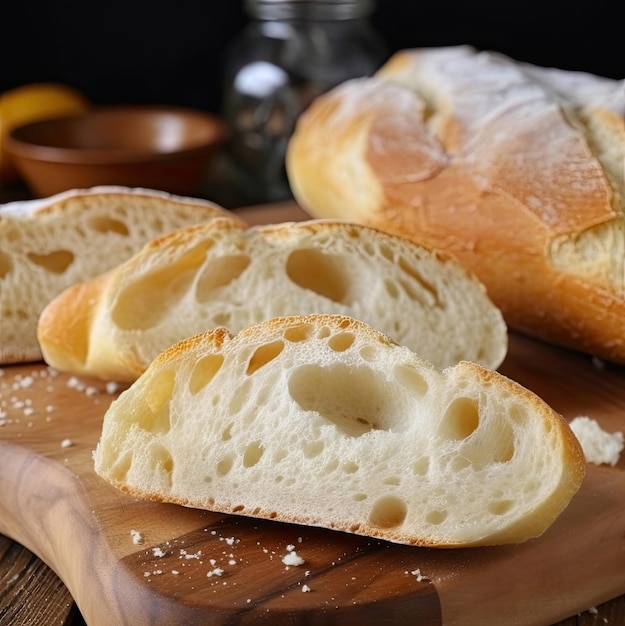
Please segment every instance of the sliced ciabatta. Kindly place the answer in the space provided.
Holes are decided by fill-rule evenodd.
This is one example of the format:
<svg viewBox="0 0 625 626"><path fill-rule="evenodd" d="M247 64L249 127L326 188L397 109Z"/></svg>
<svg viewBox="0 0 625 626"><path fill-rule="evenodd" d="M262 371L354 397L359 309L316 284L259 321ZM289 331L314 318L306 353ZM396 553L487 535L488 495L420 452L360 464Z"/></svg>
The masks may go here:
<svg viewBox="0 0 625 626"><path fill-rule="evenodd" d="M223 328L191 337L169 348L152 362L147 371L111 405L104 418L101 437L94 454L95 472L121 490L138 497L182 504L187 506L324 527L415 545L446 547L517 543L542 534L565 508L586 474L582 449L565 420L531 392L503 376L467 361L441 371L364 323L343 316L317 315L273 319L231 335Z"/></svg>
<svg viewBox="0 0 625 626"><path fill-rule="evenodd" d="M373 77L349 81L318 98L300 118L286 155L289 179L297 201L310 215L356 221L411 237L424 245L449 252L480 278L511 328L603 358L625 362L625 81L519 63L504 56L460 46L400 51Z"/></svg>
<svg viewBox="0 0 625 626"><path fill-rule="evenodd" d="M313 221L246 228L234 220L218 219L202 225L182 229L149 243L142 251L106 275L67 290L46 307L40 318L38 335L46 362L59 369L122 381L134 381L159 352L187 336L222 325L234 333L247 326L278 316L315 313L338 313L362 319L441 367L466 358L496 369L507 351L507 330L499 310L490 302L482 285L448 257L430 251L410 241L374 229L336 221Z"/></svg>
<svg viewBox="0 0 625 626"><path fill-rule="evenodd" d="M69 191L48 198L10 203L0 206L0 363L13 363L42 359L37 337L37 324L41 311L59 293L73 284L90 279L121 263L137 252L150 240L173 230L231 213L210 202L201 199L181 197L153 190L109 186Z"/></svg>

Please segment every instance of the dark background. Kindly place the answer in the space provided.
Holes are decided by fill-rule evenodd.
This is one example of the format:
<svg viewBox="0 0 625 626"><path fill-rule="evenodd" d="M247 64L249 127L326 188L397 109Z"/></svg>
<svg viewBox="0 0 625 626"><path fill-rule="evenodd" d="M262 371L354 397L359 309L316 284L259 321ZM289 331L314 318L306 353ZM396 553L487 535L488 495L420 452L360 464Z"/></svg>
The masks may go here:
<svg viewBox="0 0 625 626"><path fill-rule="evenodd" d="M43 81L64 82L79 88L95 103L156 103L195 106L216 112L221 108L221 68L226 47L248 22L239 0L172 0L164 5L153 2L112 0L103 4L88 1L8 0L0 11L0 91L22 84ZM379 0L371 22L387 43L389 53L402 48L467 43L481 49L497 50L518 59L543 65L591 72L614 78L625 78L625 25L619 15L619 2L596 1L560 3L532 0L515 3L473 0L428 2L399 0Z"/></svg>

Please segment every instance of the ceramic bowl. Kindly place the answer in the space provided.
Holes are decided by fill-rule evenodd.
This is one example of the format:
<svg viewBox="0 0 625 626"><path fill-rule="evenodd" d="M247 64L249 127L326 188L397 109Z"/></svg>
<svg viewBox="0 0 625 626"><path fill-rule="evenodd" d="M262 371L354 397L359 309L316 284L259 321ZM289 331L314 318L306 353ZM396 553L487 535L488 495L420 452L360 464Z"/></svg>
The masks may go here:
<svg viewBox="0 0 625 626"><path fill-rule="evenodd" d="M31 123L12 130L6 140L6 150L13 163L34 195L42 198L69 189L86 188L98 185L118 185L159 189L177 194L190 195L197 193L216 154L226 140L226 124L218 117L204 111L187 108L136 105L99 107L83 114Z"/></svg>

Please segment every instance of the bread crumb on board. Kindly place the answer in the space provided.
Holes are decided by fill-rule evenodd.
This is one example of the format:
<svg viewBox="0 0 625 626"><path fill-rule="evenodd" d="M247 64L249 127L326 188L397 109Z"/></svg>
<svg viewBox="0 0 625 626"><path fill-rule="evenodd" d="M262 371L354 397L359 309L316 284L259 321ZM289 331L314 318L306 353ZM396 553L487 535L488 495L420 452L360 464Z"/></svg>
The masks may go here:
<svg viewBox="0 0 625 626"><path fill-rule="evenodd" d="M622 432L609 433L601 428L597 421L587 416L577 416L570 422L570 426L580 442L587 461L596 465L604 464L615 466L618 462L624 446L624 436Z"/></svg>
<svg viewBox="0 0 625 626"><path fill-rule="evenodd" d="M142 534L138 531L134 529L130 531L130 534L132 538L134 544L141 544L144 542L144 538Z"/></svg>

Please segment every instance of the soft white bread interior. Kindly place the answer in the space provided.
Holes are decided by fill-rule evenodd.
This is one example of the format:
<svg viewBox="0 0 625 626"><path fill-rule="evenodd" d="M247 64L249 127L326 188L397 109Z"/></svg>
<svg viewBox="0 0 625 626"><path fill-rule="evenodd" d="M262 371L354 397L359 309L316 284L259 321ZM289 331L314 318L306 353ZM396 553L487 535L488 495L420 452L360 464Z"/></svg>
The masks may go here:
<svg viewBox="0 0 625 626"><path fill-rule="evenodd" d="M13 363L42 359L36 335L39 315L48 302L70 285L89 279L121 263L138 251L150 240L166 232L230 213L212 203L200 199L175 196L158 191L144 189L107 186L68 191L48 198L10 203L0 206L0 363Z"/></svg>
<svg viewBox="0 0 625 626"><path fill-rule="evenodd" d="M400 51L373 77L349 81L315 100L300 118L287 150L287 169L292 189L300 205L312 216L353 220L407 236L432 248L447 251L481 279L509 326L540 338L611 360L625 363L625 81L518 63L507 57L462 46Z"/></svg>
<svg viewBox="0 0 625 626"><path fill-rule="evenodd" d="M567 505L583 480L586 465L581 447L565 420L530 391L496 372L466 361L441 371L362 322L342 316L316 315L278 318L244 329L235 336L220 328L184 340L159 355L140 378L114 401L105 415L101 437L94 454L95 472L118 488L134 496L212 510L330 528L415 545L442 547L486 545L520 542L542 534Z"/></svg>
<svg viewBox="0 0 625 626"><path fill-rule="evenodd" d="M501 314L486 295L483 285L446 255L433 253L409 240L363 226L324 219L246 228L232 219L215 219L208 223L176 231L147 244L142 251L107 274L66 290L47 306L39 319L38 336L46 362L58 369L121 381L134 381L161 351L185 337L222 325L234 333L247 326L278 316L314 313L336 313L362 319L441 367L463 359L473 360L494 369L502 362L507 350L507 329Z"/></svg>

